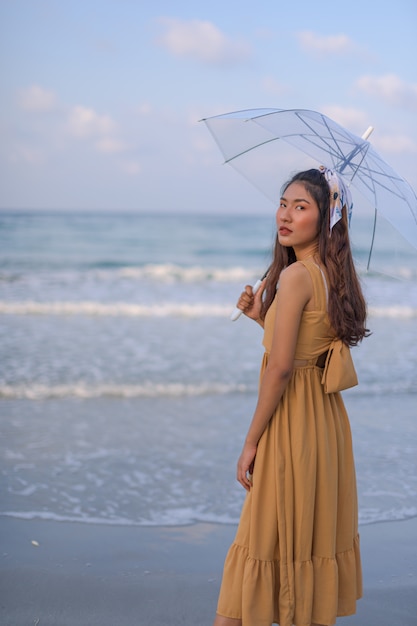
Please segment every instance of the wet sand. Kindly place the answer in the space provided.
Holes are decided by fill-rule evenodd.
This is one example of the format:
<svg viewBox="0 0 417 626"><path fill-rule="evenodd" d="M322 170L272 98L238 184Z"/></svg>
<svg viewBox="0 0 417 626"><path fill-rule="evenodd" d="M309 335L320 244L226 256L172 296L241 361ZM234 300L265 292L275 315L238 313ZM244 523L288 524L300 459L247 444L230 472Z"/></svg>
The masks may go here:
<svg viewBox="0 0 417 626"><path fill-rule="evenodd" d="M17 519L2 517L0 521L0 621L3 626L99 626L211 626L215 610L224 556L235 533L235 526L200 524L181 527L127 527ZM358 602L357 615L338 620L338 624L349 626L417 626L417 518L405 521L360 526L364 579L364 598Z"/></svg>

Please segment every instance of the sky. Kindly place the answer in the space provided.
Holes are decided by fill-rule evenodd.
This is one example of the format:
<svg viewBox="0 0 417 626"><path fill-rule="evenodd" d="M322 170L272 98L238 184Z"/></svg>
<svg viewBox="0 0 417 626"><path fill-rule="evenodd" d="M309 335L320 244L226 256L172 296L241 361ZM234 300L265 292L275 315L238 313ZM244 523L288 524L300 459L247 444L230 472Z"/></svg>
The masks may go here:
<svg viewBox="0 0 417 626"><path fill-rule="evenodd" d="M193 0L0 0L0 209L107 210L154 212L252 213L269 211L270 204L224 161L205 124L198 120L230 111L255 108L308 109L320 111L359 136L371 125L376 127L370 142L385 160L417 190L417 3L413 0L381 4L380 0L352 0L348 3L266 0L256 2L213 0L204 3ZM282 169L283 183L290 173Z"/></svg>

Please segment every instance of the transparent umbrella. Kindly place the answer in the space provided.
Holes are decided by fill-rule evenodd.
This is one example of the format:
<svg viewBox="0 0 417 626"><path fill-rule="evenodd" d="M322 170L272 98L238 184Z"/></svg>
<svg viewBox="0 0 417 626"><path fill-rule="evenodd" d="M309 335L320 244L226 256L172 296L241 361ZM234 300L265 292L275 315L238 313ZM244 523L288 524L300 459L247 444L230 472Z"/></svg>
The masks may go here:
<svg viewBox="0 0 417 626"><path fill-rule="evenodd" d="M398 275L391 261L396 251L410 254L410 262L417 264L417 258L414 254L417 247L417 196L408 182L397 174L375 151L368 140L371 126L362 138L350 132L323 114L312 110L254 109L233 112L203 119L227 162L242 174L276 205L279 201L281 186L291 170L300 169L300 151L310 158L305 164L308 168L324 165L337 171L342 175L347 185L355 188L361 194L359 200L353 193L354 207L351 236L356 260L367 270L373 270L394 276Z"/></svg>

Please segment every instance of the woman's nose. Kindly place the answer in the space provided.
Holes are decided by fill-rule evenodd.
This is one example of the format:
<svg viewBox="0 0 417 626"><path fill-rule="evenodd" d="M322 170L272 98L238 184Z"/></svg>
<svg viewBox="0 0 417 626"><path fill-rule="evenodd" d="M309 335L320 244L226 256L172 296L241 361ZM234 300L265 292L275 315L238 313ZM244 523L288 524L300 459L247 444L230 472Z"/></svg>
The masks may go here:
<svg viewBox="0 0 417 626"><path fill-rule="evenodd" d="M288 222L290 218L289 217L289 213L287 209L287 207L279 207L277 211L276 217L277 221L286 222Z"/></svg>

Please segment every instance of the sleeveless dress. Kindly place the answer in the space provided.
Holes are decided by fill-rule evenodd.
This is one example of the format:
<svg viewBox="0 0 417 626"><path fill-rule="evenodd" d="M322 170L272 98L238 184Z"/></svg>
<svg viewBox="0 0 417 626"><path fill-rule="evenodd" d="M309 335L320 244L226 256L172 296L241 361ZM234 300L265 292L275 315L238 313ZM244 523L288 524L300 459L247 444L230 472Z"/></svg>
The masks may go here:
<svg viewBox="0 0 417 626"><path fill-rule="evenodd" d="M356 480L349 422L340 392L325 394L321 380L323 370L316 365L318 357L327 351L334 337L327 315L327 287L322 271L311 258L303 262L311 277L314 296L313 310L303 311L294 359L307 361L306 365L295 368L276 410L259 441L253 474L253 485L245 500L235 539L226 557L217 610L219 615L242 620L243 626L270 626L274 623L284 626L308 626L312 623L333 626L337 617L355 614L356 600L362 596L362 581L359 544ZM267 364L272 342L276 305L275 299L265 317L263 343L265 351L261 369L261 378Z"/></svg>

